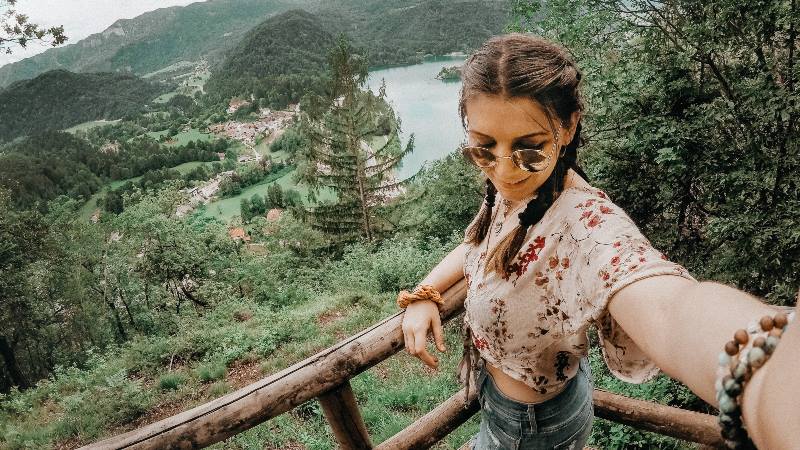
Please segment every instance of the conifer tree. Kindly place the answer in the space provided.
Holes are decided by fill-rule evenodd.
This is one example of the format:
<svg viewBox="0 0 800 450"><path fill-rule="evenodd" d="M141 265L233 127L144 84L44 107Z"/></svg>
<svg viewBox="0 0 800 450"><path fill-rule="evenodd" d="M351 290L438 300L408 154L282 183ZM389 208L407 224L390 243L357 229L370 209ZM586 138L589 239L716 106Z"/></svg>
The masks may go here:
<svg viewBox="0 0 800 450"><path fill-rule="evenodd" d="M335 201L319 204L308 211L315 227L343 241L352 240L360 235L371 241L387 224L380 219L379 208L400 191L405 181L397 181L395 172L404 156L413 150L413 134L404 148L399 139L399 122L385 99L385 86L381 86L378 95L362 90L367 76L367 63L361 56L355 53L345 38L341 36L329 55L330 79L326 96L313 97L306 105L301 127L311 144L298 152L298 179L310 186L311 199L315 201L322 188L334 192Z"/></svg>

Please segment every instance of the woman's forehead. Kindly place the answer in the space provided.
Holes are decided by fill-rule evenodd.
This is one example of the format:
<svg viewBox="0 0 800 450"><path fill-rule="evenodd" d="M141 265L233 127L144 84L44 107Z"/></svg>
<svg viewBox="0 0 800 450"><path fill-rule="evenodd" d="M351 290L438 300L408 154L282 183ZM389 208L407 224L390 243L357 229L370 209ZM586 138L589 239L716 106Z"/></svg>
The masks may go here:
<svg viewBox="0 0 800 450"><path fill-rule="evenodd" d="M529 98L515 97L511 98L497 95L479 94L470 97L465 103L465 110L467 130L498 138L508 136L515 137L543 131L549 134L552 132L549 118L544 109L539 103Z"/></svg>

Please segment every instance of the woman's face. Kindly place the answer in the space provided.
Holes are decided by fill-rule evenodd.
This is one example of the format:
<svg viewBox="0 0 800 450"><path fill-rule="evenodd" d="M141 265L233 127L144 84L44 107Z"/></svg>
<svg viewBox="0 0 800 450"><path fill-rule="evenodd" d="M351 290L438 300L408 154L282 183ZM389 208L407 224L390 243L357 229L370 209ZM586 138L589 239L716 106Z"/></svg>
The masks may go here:
<svg viewBox="0 0 800 450"><path fill-rule="evenodd" d="M481 169L492 182L503 197L512 201L518 201L529 197L542 185L552 172L557 161L560 148L571 141L578 115L577 111L573 115L572 126L569 130L561 127L558 119L554 117L551 124L558 130L559 139L554 149L554 134L544 110L539 103L527 98L507 98L502 96L486 94L478 94L470 97L465 104L468 139L468 144L488 148L495 156L510 156L513 151L524 148L540 148L551 156L549 165L541 172L528 172L518 167L508 158L499 159L495 166Z"/></svg>

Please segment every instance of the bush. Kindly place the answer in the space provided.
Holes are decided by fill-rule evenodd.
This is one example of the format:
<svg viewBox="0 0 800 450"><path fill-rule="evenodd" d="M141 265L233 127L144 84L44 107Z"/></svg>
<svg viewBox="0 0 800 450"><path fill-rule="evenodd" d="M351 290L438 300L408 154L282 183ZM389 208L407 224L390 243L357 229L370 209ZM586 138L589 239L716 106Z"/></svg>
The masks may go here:
<svg viewBox="0 0 800 450"><path fill-rule="evenodd" d="M346 248L345 254L341 260L332 262L326 271L327 275L323 287L331 292L346 292L361 291L377 293L382 292L393 292L415 286L456 244L455 239L442 245L435 241L423 241L410 238L393 238L385 241L379 246L366 243L353 244Z"/></svg>
<svg viewBox="0 0 800 450"><path fill-rule="evenodd" d="M209 389L209 395L216 398L226 394L231 390L230 386L226 382L222 381L221 382L217 382L211 385Z"/></svg>
<svg viewBox="0 0 800 450"><path fill-rule="evenodd" d="M186 380L185 376L177 373L168 373L160 377L158 382L160 390L177 390L179 386L183 384Z"/></svg>
<svg viewBox="0 0 800 450"><path fill-rule="evenodd" d="M204 383L211 381L219 380L225 377L226 373L226 367L224 364L216 363L209 363L201 365L196 371L197 376L200 381Z"/></svg>

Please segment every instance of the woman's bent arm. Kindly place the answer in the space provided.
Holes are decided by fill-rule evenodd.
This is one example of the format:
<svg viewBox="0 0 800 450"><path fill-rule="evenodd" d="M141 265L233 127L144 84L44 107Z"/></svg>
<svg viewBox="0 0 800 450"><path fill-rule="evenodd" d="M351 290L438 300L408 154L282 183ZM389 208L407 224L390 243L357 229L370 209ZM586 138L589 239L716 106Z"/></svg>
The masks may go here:
<svg viewBox="0 0 800 450"><path fill-rule="evenodd" d="M773 316L777 312L775 308L742 291L714 282L694 282L676 276L657 276L638 281L622 289L613 296L608 306L611 315L640 348L668 375L680 381L711 405L717 406L714 384L716 379L717 357L737 329L746 328L749 323L765 315ZM758 370L745 390L743 405L743 415L754 442L762 448L786 448L771 439L779 438L773 431L765 431L781 422L780 431L788 442L800 443L800 405L797 379L799 372L800 324L792 324L768 363Z"/></svg>
<svg viewBox="0 0 800 450"><path fill-rule="evenodd" d="M427 350L427 333L432 329L435 342L439 351L442 352L446 351L438 306L432 301L426 300L414 302L408 305L404 314L402 326L406 350L410 354L418 357L426 364L433 368L438 368L438 359L429 354ZM462 243L441 260L419 284L432 285L438 292L444 292L465 276L463 272L465 255L468 244Z"/></svg>
<svg viewBox="0 0 800 450"><path fill-rule="evenodd" d="M444 292L457 282L464 277L464 263L465 255L469 244L463 243L459 245L443 258L420 283L422 285L432 285L440 294Z"/></svg>

